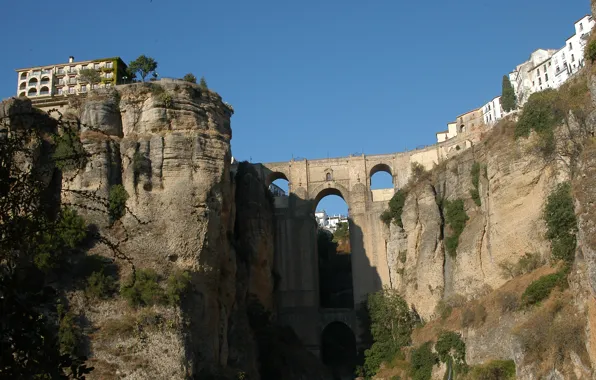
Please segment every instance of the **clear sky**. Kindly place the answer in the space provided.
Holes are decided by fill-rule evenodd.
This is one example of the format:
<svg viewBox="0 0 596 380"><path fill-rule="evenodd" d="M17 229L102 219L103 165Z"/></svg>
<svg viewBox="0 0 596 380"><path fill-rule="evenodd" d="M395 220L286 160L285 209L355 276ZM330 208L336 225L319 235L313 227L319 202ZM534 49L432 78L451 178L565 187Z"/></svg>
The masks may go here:
<svg viewBox="0 0 596 380"><path fill-rule="evenodd" d="M0 70L0 98L14 96L16 91L16 68L65 62L70 54L81 60L120 55L126 63L142 54L155 58L159 64L158 73L165 77L180 77L189 72L206 77L208 85L234 106L232 151L237 159L255 162L286 161L293 157L318 158L341 156L363 152L367 154L391 153L435 143L435 134L459 114L480 106L500 94L502 76L524 60L537 48L559 48L574 31L572 23L589 12L589 0L510 0L490 1L309 0L291 1L269 0L186 0L107 0L88 2L64 0L57 3L35 0L3 0L0 16L0 34L4 36Z"/></svg>

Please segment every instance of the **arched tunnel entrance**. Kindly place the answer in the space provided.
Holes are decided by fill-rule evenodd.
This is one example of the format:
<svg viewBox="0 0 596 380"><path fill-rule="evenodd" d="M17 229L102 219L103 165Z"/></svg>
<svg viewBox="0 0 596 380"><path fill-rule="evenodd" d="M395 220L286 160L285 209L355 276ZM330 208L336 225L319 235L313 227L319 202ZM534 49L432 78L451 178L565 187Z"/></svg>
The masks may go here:
<svg viewBox="0 0 596 380"><path fill-rule="evenodd" d="M352 258L347 204L338 190L330 188L322 191L315 200L315 217L317 221L317 251L319 274L319 299L321 308L347 308L352 309L354 305L354 298L352 272Z"/></svg>
<svg viewBox="0 0 596 380"><path fill-rule="evenodd" d="M335 380L353 379L353 375L356 367L357 355L356 339L354 334L350 328L345 324L341 322L333 322L326 326L321 335L321 357L323 362L331 371Z"/></svg>

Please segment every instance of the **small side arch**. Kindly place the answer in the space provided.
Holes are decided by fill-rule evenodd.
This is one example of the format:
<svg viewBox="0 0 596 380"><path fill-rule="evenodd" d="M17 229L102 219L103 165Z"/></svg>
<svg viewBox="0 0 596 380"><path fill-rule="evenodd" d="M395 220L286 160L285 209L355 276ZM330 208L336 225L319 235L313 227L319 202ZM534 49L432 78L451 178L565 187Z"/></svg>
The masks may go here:
<svg viewBox="0 0 596 380"><path fill-rule="evenodd" d="M35 88L31 88L28 92L28 96L36 96L37 94L37 90Z"/></svg>
<svg viewBox="0 0 596 380"><path fill-rule="evenodd" d="M26 82L22 82L19 87L20 90L22 90L26 89L26 84L27 86Z"/></svg>
<svg viewBox="0 0 596 380"><path fill-rule="evenodd" d="M369 173L368 184L371 189L375 186L375 187L380 188L376 185L373 185L373 176L378 173L385 173L390 177L383 178L383 174L380 174L375 178L384 180L382 181L383 185L382 188L388 188L395 187L395 179L391 168L388 164L384 163L378 163L371 168ZM376 184L379 184L378 180ZM388 182L392 182L389 184Z"/></svg>
<svg viewBox="0 0 596 380"><path fill-rule="evenodd" d="M346 188L336 183L332 186L324 187L327 185L322 184L317 187L310 192L310 198L313 202L313 213L314 213L319 202L325 197L331 195L336 195L340 197L350 206L349 199L349 192Z"/></svg>
<svg viewBox="0 0 596 380"><path fill-rule="evenodd" d="M275 181L279 179L281 179L285 180L289 182L289 180L286 175L282 172L278 171L273 171L275 172L271 172L267 175L266 182L266 186L268 186L272 184Z"/></svg>
<svg viewBox="0 0 596 380"><path fill-rule="evenodd" d="M36 86L38 83L38 79L36 78L31 78L29 81L29 86Z"/></svg>
<svg viewBox="0 0 596 380"><path fill-rule="evenodd" d="M322 362L332 370L334 379L341 379L348 375L352 375L355 368L357 357L357 348L355 335L351 328L342 322L336 321L328 324L323 330L321 336L321 356Z"/></svg>

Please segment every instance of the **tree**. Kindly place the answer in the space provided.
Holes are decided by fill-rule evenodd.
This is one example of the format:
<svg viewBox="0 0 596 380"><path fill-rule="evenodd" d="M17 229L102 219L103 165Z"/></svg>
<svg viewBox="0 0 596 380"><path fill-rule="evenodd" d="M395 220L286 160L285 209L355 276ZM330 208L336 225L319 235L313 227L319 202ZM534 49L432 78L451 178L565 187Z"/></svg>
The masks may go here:
<svg viewBox="0 0 596 380"><path fill-rule="evenodd" d="M199 86L204 90L208 90L208 86L205 78L204 77L203 75L200 80L200 82Z"/></svg>
<svg viewBox="0 0 596 380"><path fill-rule="evenodd" d="M509 112L516 108L516 98L515 93L508 76L504 74L502 85L502 92L501 103L504 111Z"/></svg>
<svg viewBox="0 0 596 380"><path fill-rule="evenodd" d="M414 327L419 321L417 314L409 309L407 304L404 299L400 296L396 290L386 288L383 290L369 295L367 307L371 321L371 329L372 337L374 342L370 349L365 351L365 362L364 366L368 376L371 376L375 374L382 362L389 362L397 355L401 348L409 344L411 339L410 337Z"/></svg>
<svg viewBox="0 0 596 380"><path fill-rule="evenodd" d="M93 69L81 69L79 72L79 76L80 80L88 82L91 85L99 83L101 79L100 73Z"/></svg>
<svg viewBox="0 0 596 380"><path fill-rule="evenodd" d="M157 62L152 58L144 55L140 55L136 60L130 62L128 66L129 73L134 73L134 74L138 73L144 83L146 76L153 72L157 69Z"/></svg>
<svg viewBox="0 0 596 380"><path fill-rule="evenodd" d="M196 85L196 77L191 73L187 73L189 74L184 75L183 80L191 83L195 83Z"/></svg>

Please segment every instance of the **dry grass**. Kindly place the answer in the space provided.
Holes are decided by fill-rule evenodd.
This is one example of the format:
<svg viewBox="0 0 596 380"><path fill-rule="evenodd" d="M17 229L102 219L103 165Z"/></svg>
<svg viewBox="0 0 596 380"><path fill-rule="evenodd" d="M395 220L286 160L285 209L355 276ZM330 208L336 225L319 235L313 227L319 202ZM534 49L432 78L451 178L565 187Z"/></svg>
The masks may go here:
<svg viewBox="0 0 596 380"><path fill-rule="evenodd" d="M518 301L525 290L530 283L544 275L556 272L556 268L544 266L531 273L515 278L507 282L500 288L476 300L469 303L461 302L457 302L458 298L456 296L456 301L449 316L443 319L439 316L435 319L430 321L420 328L414 330L412 337L413 345L418 346L427 341L436 341L438 335L442 330L459 331L462 327L465 310L469 308L472 312L468 312L467 318L470 319L470 315L473 311L474 317L472 320L472 325L483 325L497 327L502 315L508 313L517 309ZM478 311L479 318L477 321L476 313L482 306L485 312ZM504 298L507 301L504 306ZM449 299L447 303L453 302Z"/></svg>

